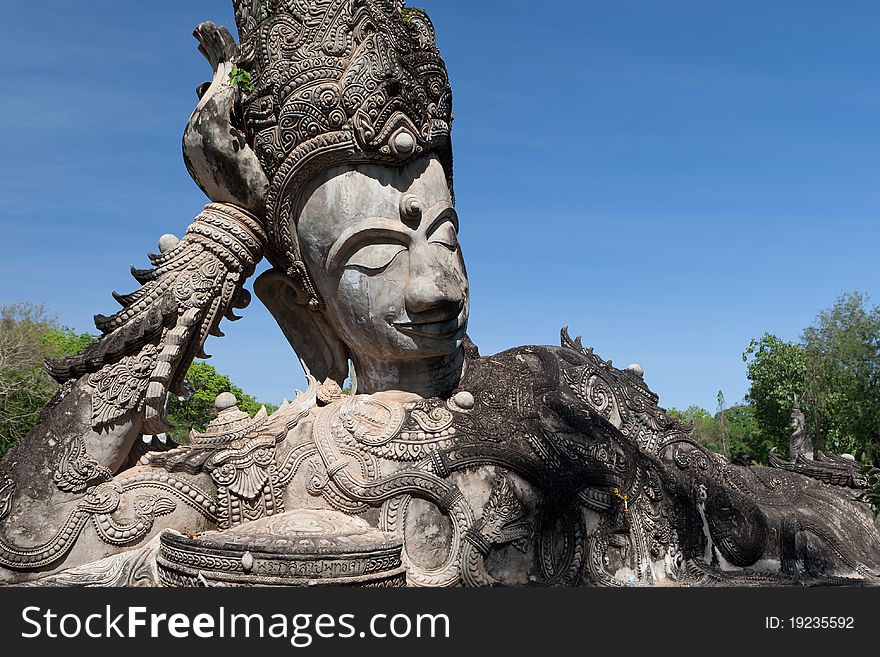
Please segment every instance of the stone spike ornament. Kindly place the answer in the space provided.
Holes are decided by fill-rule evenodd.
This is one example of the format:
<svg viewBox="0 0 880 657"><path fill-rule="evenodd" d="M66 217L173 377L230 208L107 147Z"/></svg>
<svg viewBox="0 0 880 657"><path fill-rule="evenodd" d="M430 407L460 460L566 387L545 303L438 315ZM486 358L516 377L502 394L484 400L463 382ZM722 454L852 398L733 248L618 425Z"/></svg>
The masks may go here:
<svg viewBox="0 0 880 657"><path fill-rule="evenodd" d="M134 272L142 287L130 295L113 295L125 307L113 316L95 316L96 326L104 335L98 342L74 357L47 362L47 370L60 384L87 376L94 389L92 419L95 430L107 428L129 411L138 408L144 411L143 434L159 434L170 430L164 420L164 406L169 392L182 393L181 386L188 367L196 356L202 355L207 338L218 331L222 319L231 318L233 309L247 307L251 295L241 288L262 257L266 236L259 222L244 211L229 205L209 204L188 229L184 238L165 253L149 256L154 269Z"/></svg>
<svg viewBox="0 0 880 657"><path fill-rule="evenodd" d="M450 136L452 117L452 94L445 65L436 47L434 28L424 10L408 9L399 0L292 0L286 1L234 0L241 47L237 65L251 74L254 90L244 96L242 103L248 142L255 152L271 182L267 198L268 257L276 267L302 280L315 303L319 300L304 268L290 220L306 183L318 172L335 165L371 162L400 166L428 152L439 155L452 187L452 154Z"/></svg>

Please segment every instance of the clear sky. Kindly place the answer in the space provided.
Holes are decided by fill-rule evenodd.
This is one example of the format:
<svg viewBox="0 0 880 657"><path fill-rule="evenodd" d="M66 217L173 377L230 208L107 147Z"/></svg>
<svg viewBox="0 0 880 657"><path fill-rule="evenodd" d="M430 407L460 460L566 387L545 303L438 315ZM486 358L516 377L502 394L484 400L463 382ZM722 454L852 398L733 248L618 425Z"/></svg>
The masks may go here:
<svg viewBox="0 0 880 657"><path fill-rule="evenodd" d="M877 248L880 231L880 2L850 1L563 0L541 3L514 0L418 0L435 21L455 92L455 142L457 201L473 294L471 334L485 355L523 344L556 344L563 324L620 367L638 361L664 406L715 408L719 388L732 403L749 388L741 355L751 339L768 331L791 340L841 293L859 289L880 300ZM186 173L179 150L183 128L196 102L195 87L211 76L190 32L204 19L234 27L229 0L92 0L7 3L3 10L0 187L0 304L26 299L44 304L67 326L94 331L91 315L116 311L110 291L131 292L130 264L142 266L162 233L181 234L206 201ZM263 401L277 402L304 384L298 363L268 312L256 301L238 324L223 323L227 338L208 340L214 366Z"/></svg>

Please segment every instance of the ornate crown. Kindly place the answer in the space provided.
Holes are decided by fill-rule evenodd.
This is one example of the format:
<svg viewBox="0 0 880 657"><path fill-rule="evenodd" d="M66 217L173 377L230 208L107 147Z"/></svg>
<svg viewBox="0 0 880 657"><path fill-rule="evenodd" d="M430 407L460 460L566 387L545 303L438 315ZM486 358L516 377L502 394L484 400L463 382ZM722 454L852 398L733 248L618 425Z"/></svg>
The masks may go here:
<svg viewBox="0 0 880 657"><path fill-rule="evenodd" d="M452 157L450 140L452 97L447 71L435 44L435 30L424 10L405 8L403 0L233 0L241 43L238 66L250 72L254 88L242 101L249 141L271 181L266 207L270 259L275 266L302 277L307 288L311 287L301 262L296 236L291 234L291 221L304 185L318 172L342 163L379 162L400 166L425 153L435 152L443 163L452 185Z"/></svg>

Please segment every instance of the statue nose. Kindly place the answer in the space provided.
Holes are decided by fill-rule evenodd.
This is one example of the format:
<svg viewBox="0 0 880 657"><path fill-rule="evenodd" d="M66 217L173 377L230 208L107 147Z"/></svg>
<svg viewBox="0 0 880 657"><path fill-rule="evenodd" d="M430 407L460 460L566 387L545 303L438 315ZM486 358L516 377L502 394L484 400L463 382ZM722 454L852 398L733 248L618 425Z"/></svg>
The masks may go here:
<svg viewBox="0 0 880 657"><path fill-rule="evenodd" d="M406 299L406 309L411 319L417 318L422 321L441 321L453 318L460 312L465 293L464 286L460 276L450 267L429 256L429 249L419 249L412 253L410 272L410 279L407 286Z"/></svg>

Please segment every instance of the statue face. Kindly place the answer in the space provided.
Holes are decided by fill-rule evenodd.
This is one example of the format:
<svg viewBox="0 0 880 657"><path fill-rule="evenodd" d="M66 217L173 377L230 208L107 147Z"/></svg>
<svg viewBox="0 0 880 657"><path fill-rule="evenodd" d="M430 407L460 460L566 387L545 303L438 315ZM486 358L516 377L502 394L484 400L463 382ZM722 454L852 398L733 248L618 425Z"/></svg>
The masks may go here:
<svg viewBox="0 0 880 657"><path fill-rule="evenodd" d="M468 277L457 238L458 221L442 165L435 157L424 157L401 169L372 164L337 167L326 172L311 183L296 226L303 259L326 306L326 318L356 359L360 355L395 361L419 359L455 353L465 336L469 309Z"/></svg>

